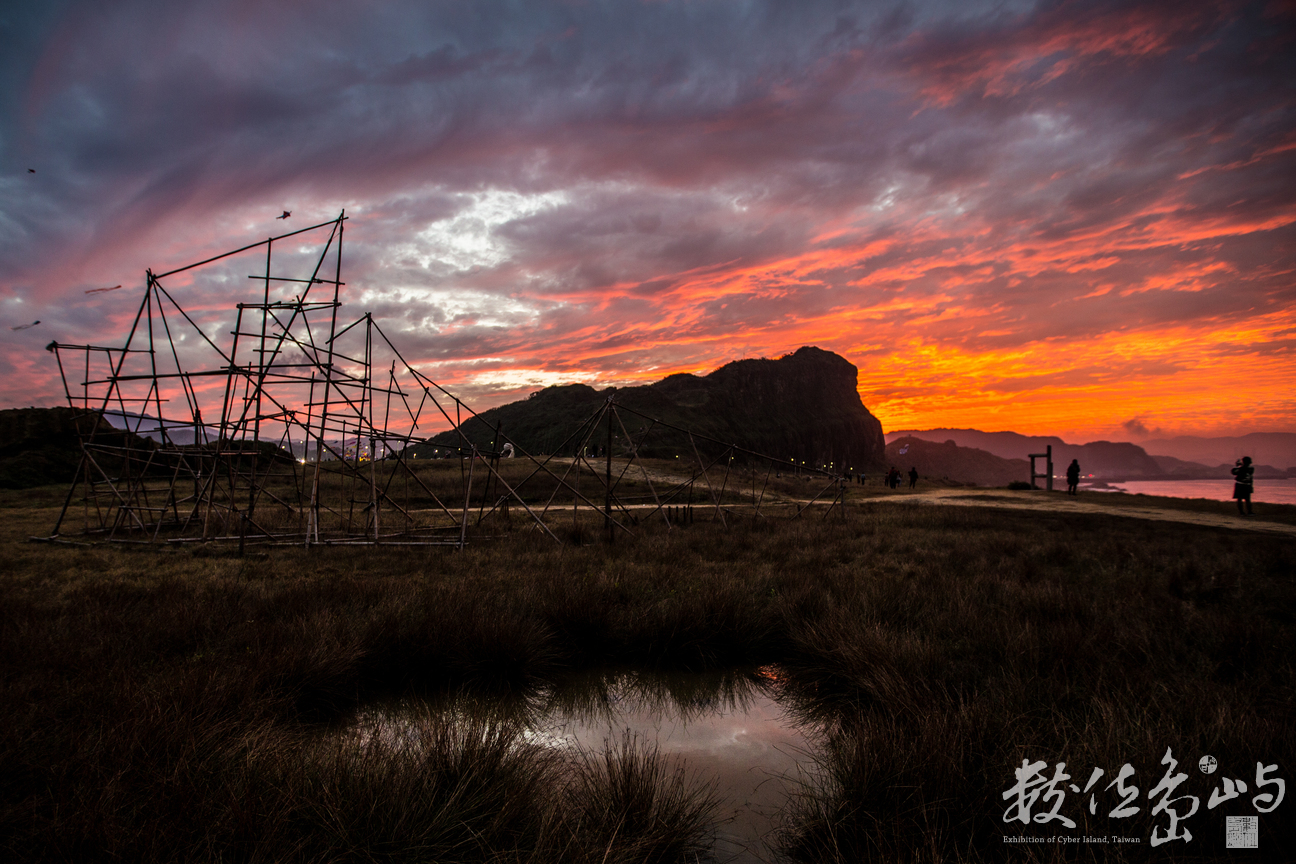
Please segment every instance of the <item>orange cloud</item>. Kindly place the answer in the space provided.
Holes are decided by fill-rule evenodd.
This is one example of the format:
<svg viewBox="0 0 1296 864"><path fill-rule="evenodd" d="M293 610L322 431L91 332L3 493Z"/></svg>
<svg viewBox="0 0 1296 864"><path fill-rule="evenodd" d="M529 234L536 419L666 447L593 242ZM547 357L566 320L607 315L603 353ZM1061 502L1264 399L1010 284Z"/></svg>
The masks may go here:
<svg viewBox="0 0 1296 864"><path fill-rule="evenodd" d="M120 345L133 317L145 266L161 270L277 232L282 209L303 220L349 212L343 318L371 310L416 364L483 407L550 382L636 383L817 343L859 365L863 398L887 426L965 426L1115 437L1132 415L1173 431L1296 428L1291 398L1296 218L1292 124L1290 11L1263 2L1184 7L1161 3L1047 4L1022 11L921 3L887 12L808 1L795 17L726 4L526 4L465 12L395 0L378 13L341 6L304 15L291 4L261 4L242 25L201 6L125 4L17 23L32 49L11 64L17 121L0 112L0 136L39 172L0 177L0 308L13 324L41 319L40 328L0 332L0 403L59 400L45 340ZM249 267L166 282L214 335L229 332L232 304L255 300ZM85 288L124 283L113 295L85 295Z"/></svg>

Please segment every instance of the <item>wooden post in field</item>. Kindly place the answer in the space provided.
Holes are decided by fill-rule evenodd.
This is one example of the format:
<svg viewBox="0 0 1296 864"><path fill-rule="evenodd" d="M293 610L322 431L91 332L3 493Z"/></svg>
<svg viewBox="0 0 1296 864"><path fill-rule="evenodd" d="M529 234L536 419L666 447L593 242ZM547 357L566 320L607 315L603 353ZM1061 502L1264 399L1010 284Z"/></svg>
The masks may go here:
<svg viewBox="0 0 1296 864"><path fill-rule="evenodd" d="M1053 464L1051 456L1052 445L1046 445L1046 453L1038 454L1029 454L1031 469L1030 483L1032 488L1036 488L1035 483L1037 478L1044 477L1046 481L1046 491L1053 491ZM1045 474L1037 473L1035 465L1035 459L1045 459Z"/></svg>
<svg viewBox="0 0 1296 864"><path fill-rule="evenodd" d="M492 446L491 465L493 470L488 475L486 483L486 491L483 495L483 507L491 487L491 480L495 479L495 490L498 494L500 482L499 478L500 460L500 453L502 449L502 420L497 419ZM507 498L505 498L505 511L503 515L507 516Z"/></svg>
<svg viewBox="0 0 1296 864"><path fill-rule="evenodd" d="M472 445L469 455L469 463L465 488L465 493L459 540L457 549L462 550L466 545L466 531L469 515L473 474L477 452L476 445Z"/></svg>
<svg viewBox="0 0 1296 864"><path fill-rule="evenodd" d="M373 540L376 545L379 541L380 535L379 515L380 505L376 479L377 459L377 439L374 433L374 407L372 361L372 341L373 322L371 313L366 313L365 358L365 373L362 394L368 394L362 405L362 414L365 407L369 412L368 422L369 432L370 485L370 503L373 531Z"/></svg>
<svg viewBox="0 0 1296 864"><path fill-rule="evenodd" d="M607 409L607 434L605 480L605 527L608 533L609 542L614 542L615 536L611 516L612 485L611 478L612 465L613 419L613 409L610 404Z"/></svg>

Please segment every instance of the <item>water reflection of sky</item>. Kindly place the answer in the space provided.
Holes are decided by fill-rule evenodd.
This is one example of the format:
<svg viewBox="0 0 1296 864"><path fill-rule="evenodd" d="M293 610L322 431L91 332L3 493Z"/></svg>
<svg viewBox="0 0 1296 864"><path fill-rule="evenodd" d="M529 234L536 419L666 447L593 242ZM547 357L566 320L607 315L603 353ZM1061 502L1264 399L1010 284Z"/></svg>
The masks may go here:
<svg viewBox="0 0 1296 864"><path fill-rule="evenodd" d="M627 734L685 768L688 775L700 783L714 783L720 802L716 860L744 864L773 860L769 835L801 772L811 769L809 730L796 725L792 715L773 698L773 679L768 669L734 673L642 673L589 674L570 679L534 698L509 704L467 705L460 698L435 705L405 703L410 710L480 716L483 708L499 719L519 723L524 741L594 754L619 746ZM401 708L388 706L381 723L398 736Z"/></svg>
<svg viewBox="0 0 1296 864"><path fill-rule="evenodd" d="M606 694L606 701L591 699L583 705L558 691L529 727L535 740L596 752L615 745L627 731L634 737L657 746L660 753L681 761L699 778L714 781L723 802L716 854L719 861L750 862L772 859L762 839L773 828L778 811L785 804L800 765L808 761L809 740L771 696L767 680L760 672L748 675L626 674L589 682L583 694L596 697L600 690Z"/></svg>
<svg viewBox="0 0 1296 864"><path fill-rule="evenodd" d="M1231 500L1233 489L1232 477L1226 479L1196 480L1138 481L1114 482L1110 484L1110 491L1124 491L1128 493L1187 498L1202 498L1224 501ZM1255 481L1253 499L1257 502L1296 504L1296 479L1261 479ZM1096 489L1093 491L1109 491L1104 489Z"/></svg>

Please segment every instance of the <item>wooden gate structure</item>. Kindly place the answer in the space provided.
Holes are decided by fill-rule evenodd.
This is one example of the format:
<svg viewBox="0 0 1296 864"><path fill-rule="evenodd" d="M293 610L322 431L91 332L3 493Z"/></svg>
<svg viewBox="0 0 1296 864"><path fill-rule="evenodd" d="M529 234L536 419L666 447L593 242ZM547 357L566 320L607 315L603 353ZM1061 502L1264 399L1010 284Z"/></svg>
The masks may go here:
<svg viewBox="0 0 1296 864"><path fill-rule="evenodd" d="M407 361L370 313L340 324L345 212L336 218L159 274L147 270L144 294L122 347L52 343L69 405L76 409L83 456L49 540L173 543L209 542L319 546L367 544L455 546L497 534L521 510L530 528L559 543L585 536L581 521L600 520L610 538L654 519L671 529L700 515L724 525L737 516L796 515L825 502L840 510L845 485L830 471L707 438L620 406L610 399L575 429L553 455L530 454L497 427L487 446L476 445L462 430L478 413ZM668 477L646 465L639 451L665 437L686 453ZM239 293L251 283L253 295L226 310L192 298L188 310L176 297ZM801 495L772 494L784 476L820 480ZM428 437L449 427L459 433L452 447L429 447ZM259 273L236 274L250 259Z"/></svg>

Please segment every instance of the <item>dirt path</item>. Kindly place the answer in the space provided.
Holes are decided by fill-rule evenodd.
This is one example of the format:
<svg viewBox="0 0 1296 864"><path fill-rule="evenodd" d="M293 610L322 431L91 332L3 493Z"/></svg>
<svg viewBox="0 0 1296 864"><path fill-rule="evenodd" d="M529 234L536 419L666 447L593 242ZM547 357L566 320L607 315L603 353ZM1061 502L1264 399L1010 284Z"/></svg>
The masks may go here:
<svg viewBox="0 0 1296 864"><path fill-rule="evenodd" d="M651 482L659 494L680 485L688 483L691 475L687 471L669 472L637 462L626 471L625 460L613 459L612 470L614 478L621 476L624 470L624 480ZM725 488L727 493L749 498L761 495L742 485L730 485ZM765 488L763 492L765 498L783 503L805 503ZM552 457L549 461L549 465L569 466L574 460L569 457ZM707 481L699 472L694 479L696 488L705 494L707 489ZM720 485L719 475L725 470L721 467L714 467L710 473L711 483ZM603 463L600 458L585 461L586 466L594 468L601 475ZM551 471L560 476L564 471L551 467Z"/></svg>
<svg viewBox="0 0 1296 864"><path fill-rule="evenodd" d="M1226 513L1211 513L1165 508L1121 505L1117 506L1105 505L1089 496L1075 497L1027 492L1019 493L996 489L954 488L861 499L868 502L939 504L949 506L970 506L1041 511L1059 513L1097 514L1245 530L1296 537L1296 526L1259 520ZM1232 506L1231 502L1221 502L1221 508Z"/></svg>
<svg viewBox="0 0 1296 864"><path fill-rule="evenodd" d="M966 487L924 490L920 492L887 494L856 498L847 486L847 504L917 503L933 505L986 507L1059 513L1096 514L1242 530L1296 537L1296 526L1265 521L1261 518L1247 518L1228 513L1224 508L1231 507L1232 502L1220 502L1222 512L1214 513L1146 506L1105 505L1092 494L1075 497L1037 492L1018 492L1001 489ZM688 474L682 472L678 474L636 464L626 475L627 479L643 480L645 471L651 483L668 488L688 481ZM809 500L783 495L768 489L763 495L769 503L807 505ZM750 497L750 491L740 487L728 490L744 497ZM614 459L613 472L618 474L624 467L624 463ZM571 464L572 459L553 459L552 463ZM819 499L815 506L829 504L830 500ZM654 505L632 505L631 509L637 509ZM698 478L697 483L704 488L704 481Z"/></svg>

